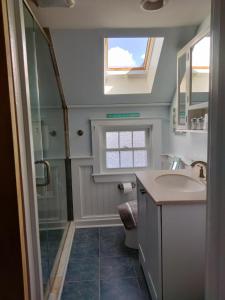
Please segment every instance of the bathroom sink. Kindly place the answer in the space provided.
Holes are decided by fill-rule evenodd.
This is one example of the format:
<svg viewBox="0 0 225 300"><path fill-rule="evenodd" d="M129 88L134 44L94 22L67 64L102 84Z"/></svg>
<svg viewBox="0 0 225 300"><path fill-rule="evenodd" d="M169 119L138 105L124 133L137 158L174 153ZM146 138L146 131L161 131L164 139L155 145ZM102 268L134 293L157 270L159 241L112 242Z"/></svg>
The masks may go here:
<svg viewBox="0 0 225 300"><path fill-rule="evenodd" d="M161 175L155 178L155 182L161 186L163 188L167 190L181 192L197 192L204 191L205 189L205 185L191 177L179 174L164 174L166 175Z"/></svg>

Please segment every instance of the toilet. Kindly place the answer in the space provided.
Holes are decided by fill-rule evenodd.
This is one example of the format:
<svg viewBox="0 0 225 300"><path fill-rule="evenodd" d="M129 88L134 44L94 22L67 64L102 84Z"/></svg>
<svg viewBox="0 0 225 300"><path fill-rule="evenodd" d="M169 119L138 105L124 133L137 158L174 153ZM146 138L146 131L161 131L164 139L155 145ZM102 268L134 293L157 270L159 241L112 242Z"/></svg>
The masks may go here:
<svg viewBox="0 0 225 300"><path fill-rule="evenodd" d="M138 215L137 200L133 200L122 204L118 206L118 211L122 222L123 222L125 233L125 245L130 248L134 249L138 249L137 232L137 223Z"/></svg>

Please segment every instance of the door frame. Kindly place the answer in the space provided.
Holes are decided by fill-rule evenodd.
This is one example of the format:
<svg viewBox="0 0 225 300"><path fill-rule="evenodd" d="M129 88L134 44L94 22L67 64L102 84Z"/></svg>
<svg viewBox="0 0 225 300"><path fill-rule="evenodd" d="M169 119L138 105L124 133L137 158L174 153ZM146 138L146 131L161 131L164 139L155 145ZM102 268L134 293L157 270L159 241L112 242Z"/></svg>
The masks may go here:
<svg viewBox="0 0 225 300"><path fill-rule="evenodd" d="M9 9L7 1L1 0L0 4L1 18L0 22L1 44L1 85L0 89L1 97L0 114L1 118L0 127L0 135L2 140L1 145L1 154L0 158L1 168L0 176L1 180L1 189L2 205L1 209L4 215L1 215L1 242L2 240L1 253L2 262L1 271L5 272L5 262L7 265L7 272L0 277L4 279L0 293L3 298L12 297L28 300L31 299L31 286L30 259L29 255L30 251L27 236L27 223L25 203L26 196L24 186L22 161L21 158L22 150L19 144L19 134L18 103L17 101L13 70L13 56L11 50L11 45L9 25L10 21L9 16Z"/></svg>
<svg viewBox="0 0 225 300"><path fill-rule="evenodd" d="M225 299L225 286L224 282L225 274L225 0L212 0L211 21L211 30L212 38L211 45L212 49L211 54L211 88L209 104L209 123L208 146L208 177L207 200L207 235L206 258L206 284L205 299L210 300L214 299L221 300Z"/></svg>
<svg viewBox="0 0 225 300"><path fill-rule="evenodd" d="M43 290L43 285L41 261L40 240L38 217L37 191L36 186L33 141L32 130L31 107L28 67L27 60L26 37L24 25L24 3L30 12L46 39L50 49L57 81L59 85L60 92L64 114L65 137L66 141L65 145L67 158L65 162L68 171L69 144L68 135L68 129L67 108L61 84L59 73L54 62L54 54L50 37L41 26L31 10L27 1L25 0L7 0L7 5L9 24L11 51L13 70L13 77L15 88L15 95L17 103L17 108L16 108L18 120L19 146L21 150L22 171L23 185L25 197L24 201L26 225L26 231L29 254L29 267L31 298L33 300L43 300L45 297Z"/></svg>
<svg viewBox="0 0 225 300"><path fill-rule="evenodd" d="M7 5L9 24L10 41L12 62L13 76L15 95L17 105L16 110L18 122L18 142L20 150L21 170L22 182L24 193L24 213L26 222L25 226L27 243L29 265L30 285L30 299L35 300L43 300L43 291L42 276L41 261L40 244L38 219L37 198L35 176L34 155L33 147L32 126L31 117L29 82L27 61L26 42L25 29L23 25L24 15L22 0L7 0Z"/></svg>

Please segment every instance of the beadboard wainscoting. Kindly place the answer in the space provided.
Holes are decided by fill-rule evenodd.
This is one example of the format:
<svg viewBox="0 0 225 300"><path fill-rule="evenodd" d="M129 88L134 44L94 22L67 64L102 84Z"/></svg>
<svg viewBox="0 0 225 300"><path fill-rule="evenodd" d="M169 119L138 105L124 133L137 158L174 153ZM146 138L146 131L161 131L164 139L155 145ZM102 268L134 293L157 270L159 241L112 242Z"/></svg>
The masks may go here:
<svg viewBox="0 0 225 300"><path fill-rule="evenodd" d="M77 157L75 158L71 158L72 174L73 202L74 200L74 214L76 227L101 226L108 225L120 225L121 223L117 210L118 205L127 201L136 199L136 189L134 189L132 193L124 194L118 189L118 183L114 182L106 182L96 183L92 175L93 171L93 157Z"/></svg>

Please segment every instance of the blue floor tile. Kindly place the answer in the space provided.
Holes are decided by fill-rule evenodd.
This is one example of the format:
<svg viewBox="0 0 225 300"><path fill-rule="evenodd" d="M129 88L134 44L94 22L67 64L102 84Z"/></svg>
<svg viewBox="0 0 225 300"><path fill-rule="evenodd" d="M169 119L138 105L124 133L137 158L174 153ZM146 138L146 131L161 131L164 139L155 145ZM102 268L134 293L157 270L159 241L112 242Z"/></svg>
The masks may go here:
<svg viewBox="0 0 225 300"><path fill-rule="evenodd" d="M74 258L83 257L99 257L99 241L94 239L92 240L84 241L80 241L75 239L75 242L72 247L71 252L71 259L73 260Z"/></svg>
<svg viewBox="0 0 225 300"><path fill-rule="evenodd" d="M83 242L87 242L91 240L99 240L99 229L97 228L81 228L83 229L78 229L76 230L74 238L75 238L75 241Z"/></svg>
<svg viewBox="0 0 225 300"><path fill-rule="evenodd" d="M95 281L84 281L68 283L65 283L62 295L61 300L99 300L99 283L96 279Z"/></svg>
<svg viewBox="0 0 225 300"><path fill-rule="evenodd" d="M100 236L104 238L109 237L110 235L110 237L114 236L119 239L124 239L125 235L124 228L123 226L115 226L113 227L102 227L98 230L100 230Z"/></svg>
<svg viewBox="0 0 225 300"><path fill-rule="evenodd" d="M124 243L125 235L123 227L119 226L117 227L93 228L78 229L75 234L70 257L62 296L62 300L132 300L151 300L148 290L144 275L139 263L138 251L126 247ZM43 239L46 237L43 234Z"/></svg>
<svg viewBox="0 0 225 300"><path fill-rule="evenodd" d="M68 267L66 277L66 282L79 281L86 281L99 280L99 258L97 257L90 257L88 258L81 258L72 260L72 263L70 260Z"/></svg>
<svg viewBox="0 0 225 300"><path fill-rule="evenodd" d="M143 296L139 286L138 280L135 278L128 278L124 279L115 279L107 281L105 280L101 280L100 285L100 299L103 300L145 300L144 296Z"/></svg>
<svg viewBox="0 0 225 300"><path fill-rule="evenodd" d="M125 235L123 227L111 227L107 228L100 228L100 256L131 256L136 254L137 256L138 251L133 249L131 249L125 246L124 242L125 238Z"/></svg>
<svg viewBox="0 0 225 300"><path fill-rule="evenodd" d="M101 257L100 260L100 274L101 279L106 280L125 278L136 277L135 267L133 261L128 257Z"/></svg>

